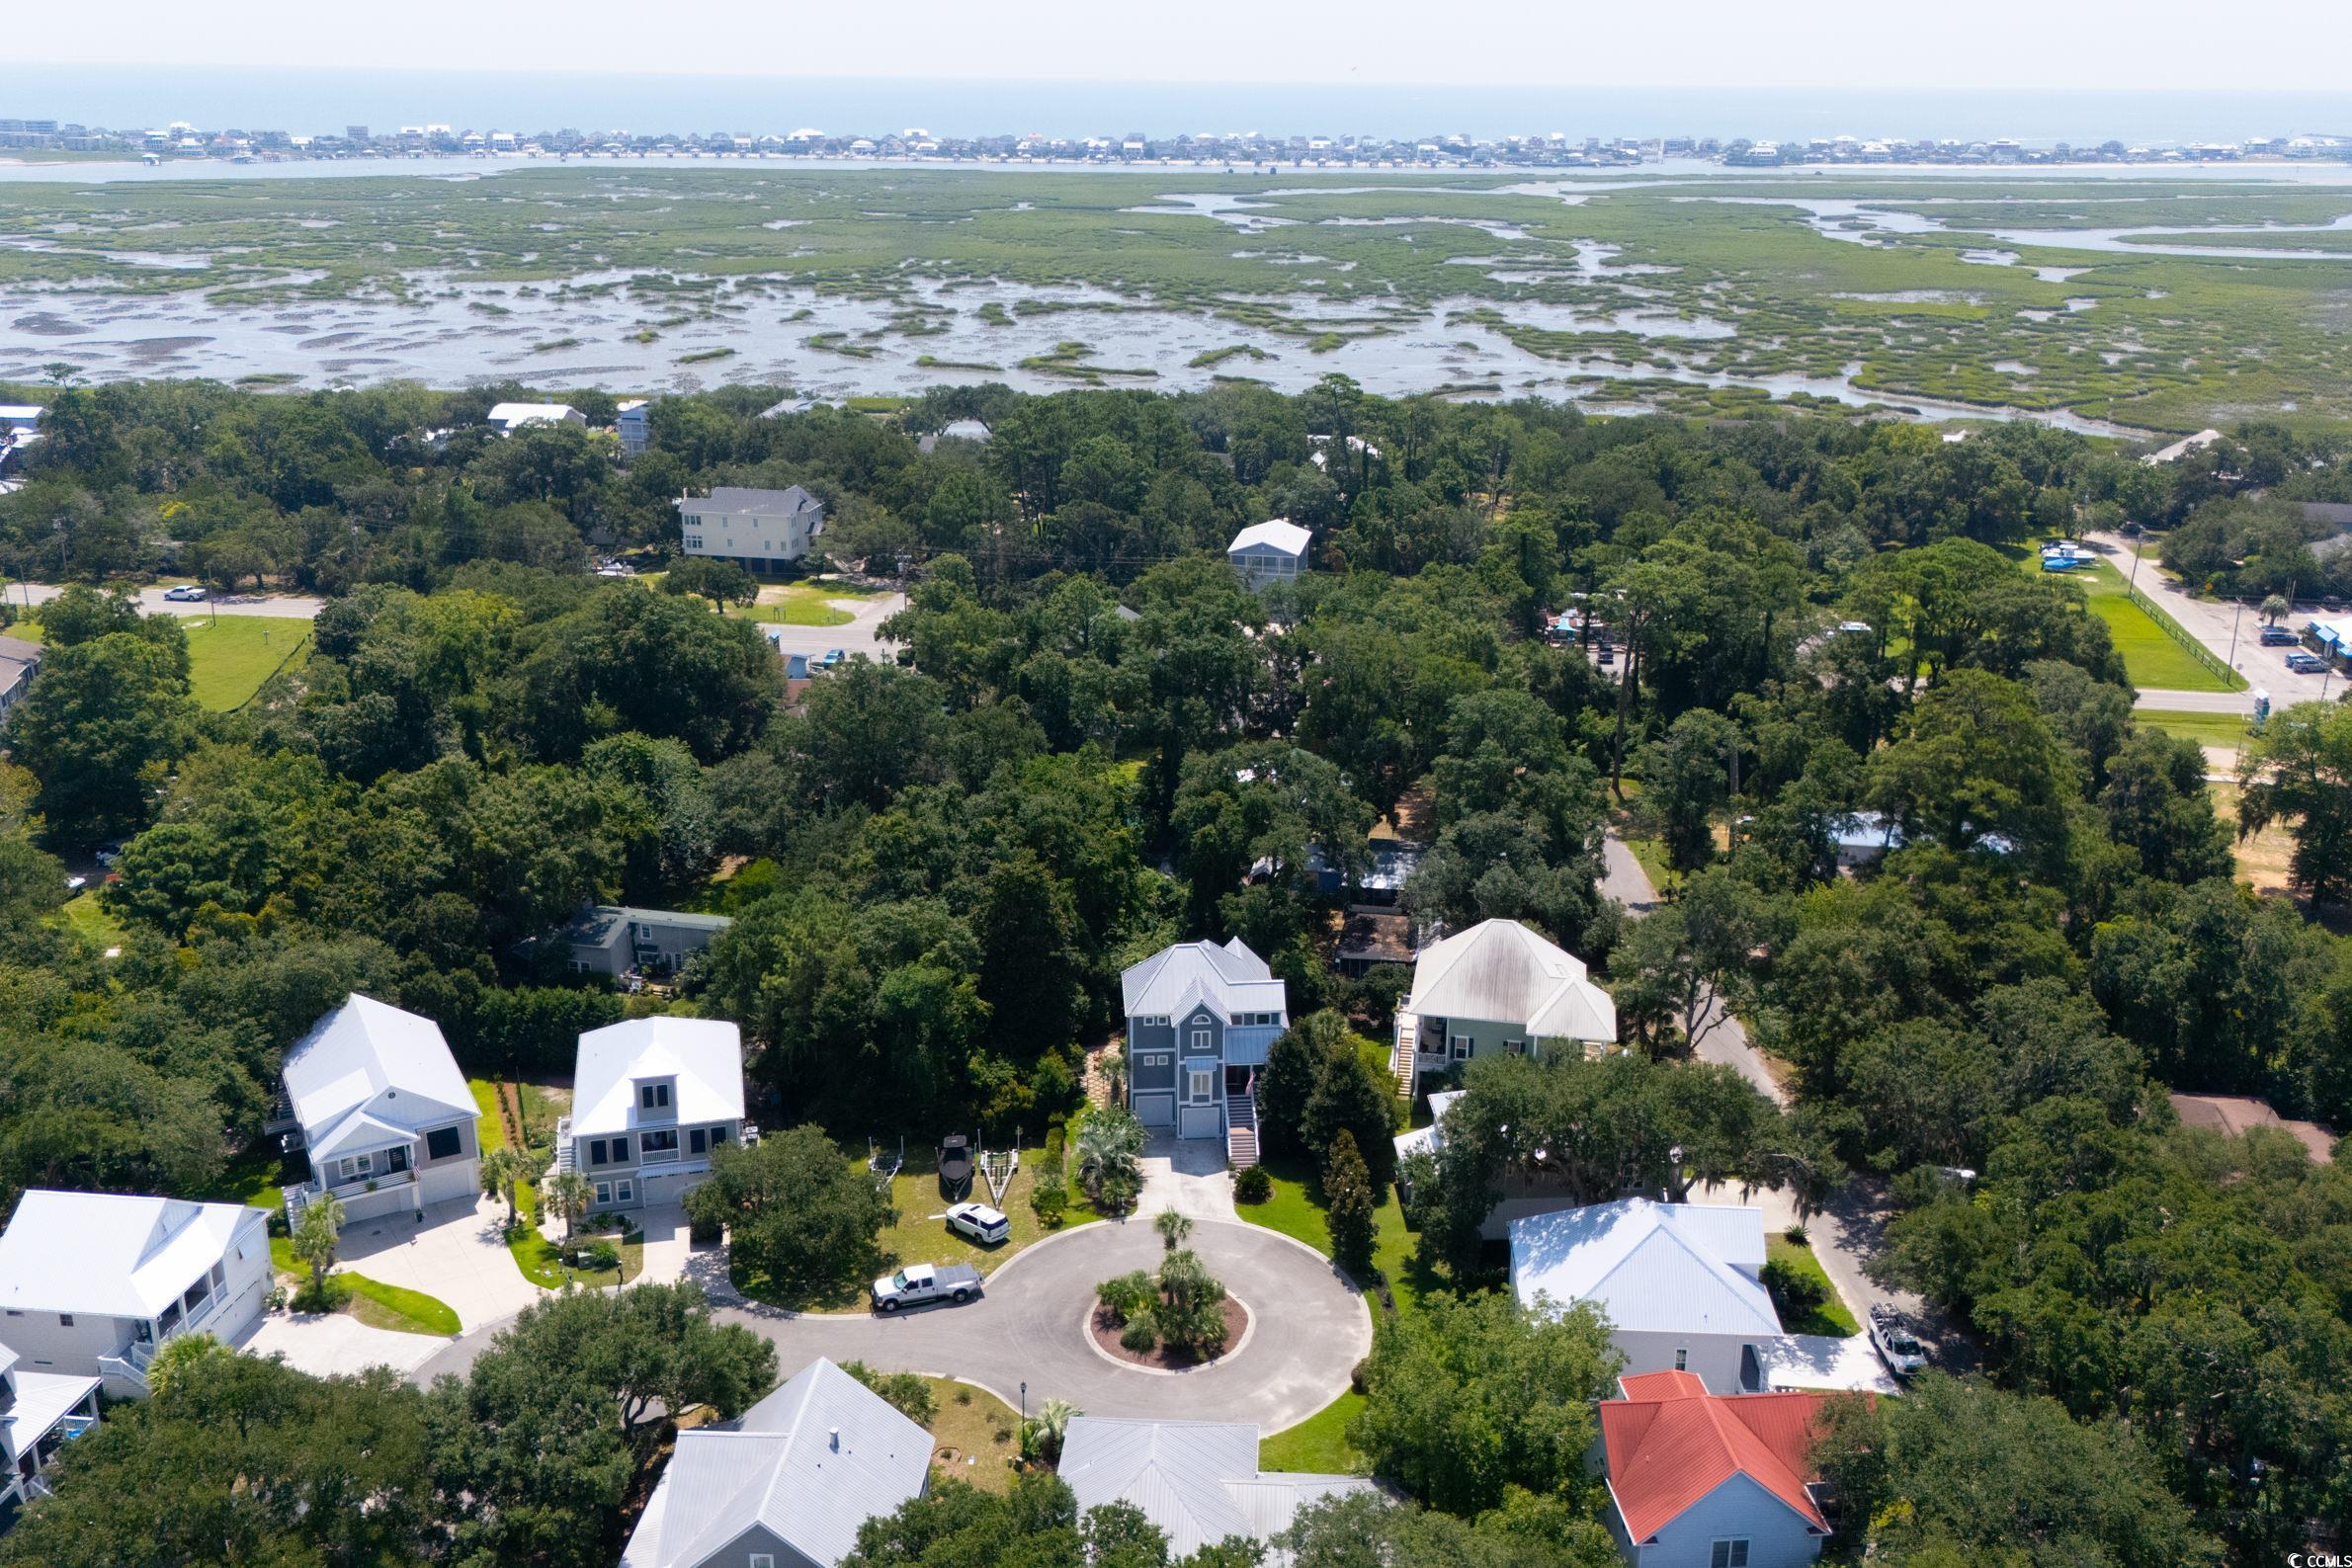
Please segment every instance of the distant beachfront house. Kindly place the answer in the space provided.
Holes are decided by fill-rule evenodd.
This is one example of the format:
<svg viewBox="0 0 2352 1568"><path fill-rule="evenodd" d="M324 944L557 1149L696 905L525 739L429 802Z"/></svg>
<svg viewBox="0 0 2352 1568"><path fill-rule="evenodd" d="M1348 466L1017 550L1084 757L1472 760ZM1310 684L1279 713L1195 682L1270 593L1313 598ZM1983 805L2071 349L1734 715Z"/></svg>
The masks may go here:
<svg viewBox="0 0 2352 1568"><path fill-rule="evenodd" d="M486 417L487 423L501 435L512 435L518 430L535 425L557 424L586 425L585 416L569 405L554 403L502 402L492 406Z"/></svg>
<svg viewBox="0 0 2352 1568"><path fill-rule="evenodd" d="M624 457L639 456L649 449L651 441L650 405L647 400L638 399L621 403L617 408L616 425Z"/></svg>
<svg viewBox="0 0 2352 1568"><path fill-rule="evenodd" d="M781 490L721 486L703 497L681 496L675 504L680 514L682 546L687 555L731 560L755 573L777 573L805 556L822 531L825 513L821 502L799 485Z"/></svg>
<svg viewBox="0 0 2352 1568"><path fill-rule="evenodd" d="M1252 592L1274 583L1294 580L1303 571L1311 539L1310 531L1282 518L1246 527L1235 536L1227 547L1228 560Z"/></svg>

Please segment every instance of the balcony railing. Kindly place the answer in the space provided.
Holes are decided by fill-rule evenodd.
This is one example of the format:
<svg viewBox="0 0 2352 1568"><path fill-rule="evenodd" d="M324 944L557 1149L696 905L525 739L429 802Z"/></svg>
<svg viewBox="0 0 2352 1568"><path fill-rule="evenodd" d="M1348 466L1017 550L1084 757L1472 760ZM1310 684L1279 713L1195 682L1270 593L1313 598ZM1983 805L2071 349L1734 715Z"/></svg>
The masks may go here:
<svg viewBox="0 0 2352 1568"><path fill-rule="evenodd" d="M639 1164L645 1166L675 1163L681 1158L680 1151L675 1147L658 1150L639 1146Z"/></svg>

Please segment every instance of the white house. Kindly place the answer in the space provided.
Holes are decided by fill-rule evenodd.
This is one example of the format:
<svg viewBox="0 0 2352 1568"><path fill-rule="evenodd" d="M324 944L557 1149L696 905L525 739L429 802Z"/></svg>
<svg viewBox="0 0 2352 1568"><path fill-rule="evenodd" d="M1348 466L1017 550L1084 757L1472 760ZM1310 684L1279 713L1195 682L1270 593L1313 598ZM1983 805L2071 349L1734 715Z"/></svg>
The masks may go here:
<svg viewBox="0 0 2352 1568"><path fill-rule="evenodd" d="M486 416L487 423L502 435L512 435L519 429L542 424L565 424L585 426L585 415L568 405L556 403L502 402L492 405Z"/></svg>
<svg viewBox="0 0 2352 1568"><path fill-rule="evenodd" d="M36 431L44 412L41 404L0 404L0 435L11 435Z"/></svg>
<svg viewBox="0 0 2352 1568"><path fill-rule="evenodd" d="M1185 1139L1224 1137L1235 1165L1257 1163L1253 1077L1288 1025L1286 986L1239 938L1220 945L1205 942L1175 945L1122 971L1131 1110L1147 1128L1172 1128Z"/></svg>
<svg viewBox="0 0 2352 1568"><path fill-rule="evenodd" d="M1762 1213L1755 1207L1660 1203L1643 1197L1522 1216L1509 1223L1512 1287L1523 1305L1592 1303L1606 1313L1629 1372L1689 1371L1718 1393L1752 1391L1767 1387L1765 1362L1782 1338L1781 1324L1759 1276L1767 1255Z"/></svg>
<svg viewBox="0 0 2352 1568"><path fill-rule="evenodd" d="M1265 1545L1290 1526L1301 1509L1323 1498L1371 1489L1371 1482L1361 1477L1259 1470L1259 1430L1254 1424L1114 1419L1080 1415L1069 1420L1057 1472L1074 1494L1079 1513L1114 1502L1134 1505L1166 1536L1171 1562L1233 1536ZM1265 1561L1274 1568L1289 1560L1287 1553L1269 1552Z"/></svg>
<svg viewBox="0 0 2352 1568"><path fill-rule="evenodd" d="M17 1352L0 1342L0 1532L5 1530L25 1504L47 1490L42 1478L62 1444L84 1434L97 1423L100 1377L31 1370L22 1366Z"/></svg>
<svg viewBox="0 0 2352 1568"><path fill-rule="evenodd" d="M1622 1378L1622 1398L1598 1404L1611 1530L1633 1568L1803 1568L1816 1559L1830 1529L1812 1490L1809 1451L1822 1397L1799 1392L1713 1395L1689 1373L1665 1371Z"/></svg>
<svg viewBox="0 0 2352 1568"><path fill-rule="evenodd" d="M1392 1064L1402 1094L1409 1096L1416 1076L1483 1055L1504 1053L1540 1055L1565 1042L1583 1051L1587 1045L1615 1042L1617 1035L1614 1002L1607 992L1589 981L1585 964L1518 921L1494 918L1423 949L1417 957L1410 993L1398 1001Z"/></svg>
<svg viewBox="0 0 2352 1568"><path fill-rule="evenodd" d="M290 1223L309 1201L329 1193L342 1201L348 1221L378 1217L406 1208L419 1215L434 1204L478 1197L477 1107L437 1024L356 993L321 1021L288 1052L283 1071L286 1094L268 1129L296 1127L313 1172L311 1182L286 1190Z"/></svg>
<svg viewBox="0 0 2352 1568"><path fill-rule="evenodd" d="M556 1135L556 1170L575 1170L592 1182L596 1211L630 1209L675 1200L709 1174L714 1150L746 1137L741 1043L735 1024L657 1015L583 1032L579 1039L572 1114L559 1120Z"/></svg>
<svg viewBox="0 0 2352 1568"><path fill-rule="evenodd" d="M1234 536L1227 548L1228 560L1253 592L1276 582L1294 580L1303 569L1311 538L1310 531L1282 518L1246 527Z"/></svg>
<svg viewBox="0 0 2352 1568"><path fill-rule="evenodd" d="M928 1433L830 1362L820 1357L732 1423L684 1431L621 1558L621 1568L831 1568L854 1548L859 1527L869 1519L889 1514L927 1490L932 1444Z"/></svg>
<svg viewBox="0 0 2352 1568"><path fill-rule="evenodd" d="M821 531L825 513L821 502L799 485L781 490L718 486L706 497L682 496L675 504L681 515L682 546L687 555L730 559L754 572L775 572L806 555Z"/></svg>
<svg viewBox="0 0 2352 1568"><path fill-rule="evenodd" d="M126 1397L146 1394L145 1368L161 1343L182 1332L203 1330L230 1343L250 1329L263 1314L272 1279L267 1211L247 1206L153 1197L38 1190L26 1191L0 1240L0 1339L17 1355L19 1370L104 1380L110 1393Z"/></svg>

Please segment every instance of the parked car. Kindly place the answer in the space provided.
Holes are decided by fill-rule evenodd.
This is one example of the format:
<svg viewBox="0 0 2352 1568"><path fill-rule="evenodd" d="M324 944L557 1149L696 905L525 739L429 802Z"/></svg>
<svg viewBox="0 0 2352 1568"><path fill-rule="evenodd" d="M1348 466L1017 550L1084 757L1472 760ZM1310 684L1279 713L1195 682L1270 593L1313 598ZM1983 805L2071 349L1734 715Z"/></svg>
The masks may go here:
<svg viewBox="0 0 2352 1568"><path fill-rule="evenodd" d="M872 1289L876 1305L883 1313L894 1313L906 1307L941 1300L962 1303L982 1293L981 1278L971 1266L915 1264L875 1279Z"/></svg>
<svg viewBox="0 0 2352 1568"><path fill-rule="evenodd" d="M122 843L118 842L99 847L95 852L94 859L101 867L111 869L118 864L124 847Z"/></svg>
<svg viewBox="0 0 2352 1568"><path fill-rule="evenodd" d="M1872 1344L1894 1376L1905 1381L1926 1369L1929 1360L1926 1347L1910 1331L1890 1307L1881 1304L1871 1308L1869 1332Z"/></svg>
<svg viewBox="0 0 2352 1568"><path fill-rule="evenodd" d="M166 601L180 603L206 601L209 597L208 590L200 585L184 584L167 589L163 596Z"/></svg>
<svg viewBox="0 0 2352 1568"><path fill-rule="evenodd" d="M2266 646L2296 646L2299 641L2298 635L2292 628L2273 624L2262 626L2260 633L2260 643Z"/></svg>
<svg viewBox="0 0 2352 1568"><path fill-rule="evenodd" d="M827 650L817 662L823 668L830 669L845 661L847 656L845 650L837 647Z"/></svg>
<svg viewBox="0 0 2352 1568"><path fill-rule="evenodd" d="M945 1217L948 1228L983 1245L992 1245L1004 1241L1009 1234L1009 1219L1003 1212L989 1205L972 1201L955 1203L947 1209Z"/></svg>
<svg viewBox="0 0 2352 1568"><path fill-rule="evenodd" d="M2323 673L2328 669L2327 661L2319 656L2307 650L2299 649L2286 655L2285 661L2289 669L2301 673Z"/></svg>

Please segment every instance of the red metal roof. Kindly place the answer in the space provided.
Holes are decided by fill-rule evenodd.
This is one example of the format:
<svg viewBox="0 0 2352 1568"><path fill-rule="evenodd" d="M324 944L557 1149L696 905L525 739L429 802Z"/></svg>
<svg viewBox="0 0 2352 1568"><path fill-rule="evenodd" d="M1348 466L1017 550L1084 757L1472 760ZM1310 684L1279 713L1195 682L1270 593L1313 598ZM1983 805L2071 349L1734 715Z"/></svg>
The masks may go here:
<svg viewBox="0 0 2352 1568"><path fill-rule="evenodd" d="M1806 1489L1812 1427L1823 1399L1818 1393L1789 1392L1712 1396L1694 1373L1665 1370L1621 1379L1624 1398L1599 1404L1609 1483L1633 1541L1644 1542L1735 1475L1744 1474L1825 1533L1828 1527Z"/></svg>

